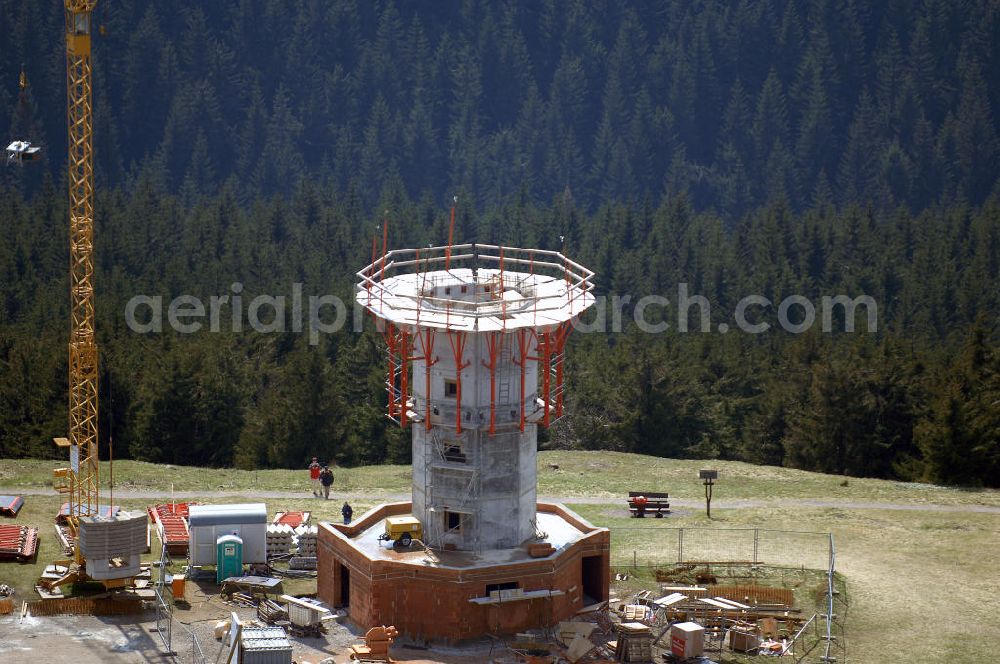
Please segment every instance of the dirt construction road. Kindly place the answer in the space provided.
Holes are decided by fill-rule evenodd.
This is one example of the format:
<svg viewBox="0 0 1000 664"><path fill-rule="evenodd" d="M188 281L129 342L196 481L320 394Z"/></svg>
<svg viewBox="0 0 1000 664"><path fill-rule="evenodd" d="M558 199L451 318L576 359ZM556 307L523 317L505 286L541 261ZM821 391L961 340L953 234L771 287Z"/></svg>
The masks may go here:
<svg viewBox="0 0 1000 664"><path fill-rule="evenodd" d="M744 499L721 500L715 499L712 506L717 509L748 509L772 507L795 507L917 511L940 512L1000 513L1000 507L981 505L942 505L930 503L904 503L858 502L781 499L770 500ZM212 498L241 497L266 499L311 498L307 492L249 491L178 491L172 494L175 500ZM376 503L410 500L410 493L399 493L331 492L329 500L353 500ZM617 497L555 496L539 495L539 501L569 504L597 504L620 505L624 499ZM163 491L115 489L115 496L122 499L164 499ZM0 487L0 495L54 495L51 488L18 488ZM696 508L704 505L704 500L670 499L674 507Z"/></svg>

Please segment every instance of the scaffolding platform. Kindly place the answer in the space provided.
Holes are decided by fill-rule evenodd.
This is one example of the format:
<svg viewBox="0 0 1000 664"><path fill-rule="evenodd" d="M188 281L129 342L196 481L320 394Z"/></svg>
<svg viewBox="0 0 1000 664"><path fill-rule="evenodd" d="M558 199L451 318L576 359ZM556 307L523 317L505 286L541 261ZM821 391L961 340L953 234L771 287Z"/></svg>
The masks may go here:
<svg viewBox="0 0 1000 664"><path fill-rule="evenodd" d="M572 319L593 304L593 272L557 252L544 250L480 244L464 244L451 247L392 250L359 272L358 301L380 318L397 326L413 326L471 332L509 331L524 328L550 328Z"/></svg>

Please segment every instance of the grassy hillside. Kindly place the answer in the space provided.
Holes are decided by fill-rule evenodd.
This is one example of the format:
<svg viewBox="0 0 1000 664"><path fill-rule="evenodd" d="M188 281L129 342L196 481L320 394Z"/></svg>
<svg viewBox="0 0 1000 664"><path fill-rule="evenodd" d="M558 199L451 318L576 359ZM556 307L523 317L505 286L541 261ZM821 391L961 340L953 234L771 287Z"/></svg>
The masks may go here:
<svg viewBox="0 0 1000 664"><path fill-rule="evenodd" d="M655 531L671 527L759 528L834 533L838 556L837 568L848 584L848 661L863 663L907 662L933 664L946 660L969 663L994 661L991 645L980 637L992 616L1000 614L1000 587L991 552L1000 550L1000 511L972 511L984 507L1000 507L1000 492L988 490L959 490L884 481L852 479L841 487L842 477L734 463L712 463L721 470L711 522L700 508L687 505L663 520L629 520L617 499L630 487L666 489L681 502L704 497L695 473L702 463L606 453L544 453L539 457L539 493L563 498L593 523L611 528L618 558L629 558L634 548L640 560L652 557L667 535ZM149 498L126 498L114 501L128 508L143 508L146 504L169 498L171 482L176 491L227 491L217 500L231 503L267 493L268 509L311 509L318 519L339 519L340 501L322 501L308 497L304 471L261 471L257 473L158 466L128 462L114 464L118 490L149 492ZM44 562L58 555L49 523L60 501L55 495L29 496L18 521L40 526L43 544L37 564L0 563L0 583L13 583L23 597L31 597L31 587ZM337 488L355 496L350 500L358 513L382 497L407 491L409 467L382 466L337 470ZM37 489L46 486L51 461L0 461L0 487ZM935 621L932 636L928 628L934 616L947 616L947 620ZM950 506L946 511L931 506Z"/></svg>
<svg viewBox="0 0 1000 664"><path fill-rule="evenodd" d="M696 474L701 467L712 467L721 472L713 497L718 501L737 500L769 501L778 500L881 502L913 505L932 504L952 506L973 505L1000 507L1000 490L968 489L873 479L853 478L738 462L678 460L602 451L598 452L540 452L538 464L538 491L541 496L611 500L633 489L667 491L675 499L703 499L703 488ZM306 470L264 470L208 469L121 460L113 465L117 489L169 495L170 491L225 491L298 492L309 489ZM335 469L337 491L374 496L409 492L410 466L385 465ZM50 486L51 469L61 464L51 460L0 460L0 487L37 489ZM108 463L101 463L102 484L109 478Z"/></svg>

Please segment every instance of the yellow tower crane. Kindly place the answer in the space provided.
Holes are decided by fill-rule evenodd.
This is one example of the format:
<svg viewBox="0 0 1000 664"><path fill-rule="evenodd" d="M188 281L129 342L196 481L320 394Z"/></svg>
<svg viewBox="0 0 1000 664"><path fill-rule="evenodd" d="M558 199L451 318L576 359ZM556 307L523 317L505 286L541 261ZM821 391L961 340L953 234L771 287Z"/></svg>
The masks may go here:
<svg viewBox="0 0 1000 664"><path fill-rule="evenodd" d="M94 333L95 327L93 274L94 186L93 169L91 32L92 14L98 0L64 0L66 25L69 221L70 225L70 278L71 324L69 346L69 437L54 440L58 446L68 448L71 467L54 470L57 488L68 496L67 523L75 540L80 518L99 515L98 421L98 352ZM79 547L74 547L76 562L83 563Z"/></svg>
<svg viewBox="0 0 1000 664"><path fill-rule="evenodd" d="M71 320L69 346L69 437L56 439L56 444L69 450L70 467L54 470L57 488L68 495L68 511L61 516L73 558L57 562L43 574L38 589L48 591L64 584L87 579L103 583L108 589L129 586L140 571L140 556L148 544L148 525L145 512L114 514L114 505L107 505L108 513L102 515L99 498L98 393L98 353L95 336L93 236L94 228L94 179L93 174L91 42L92 14L98 0L64 0L66 24L69 219L70 223L70 282Z"/></svg>

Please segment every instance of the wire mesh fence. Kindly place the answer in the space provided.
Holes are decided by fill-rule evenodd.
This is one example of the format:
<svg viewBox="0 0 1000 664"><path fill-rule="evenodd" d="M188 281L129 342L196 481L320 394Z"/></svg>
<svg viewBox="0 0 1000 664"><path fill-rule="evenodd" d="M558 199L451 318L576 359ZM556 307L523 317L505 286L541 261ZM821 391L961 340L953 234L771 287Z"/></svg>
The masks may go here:
<svg viewBox="0 0 1000 664"><path fill-rule="evenodd" d="M191 664L208 664L209 660L204 653L197 637L190 629L181 623L178 623L182 630L177 636L182 637L177 642L176 650L179 657L176 661L181 662L188 662Z"/></svg>
<svg viewBox="0 0 1000 664"><path fill-rule="evenodd" d="M152 631L158 636L165 656L175 662L189 664L207 664L208 660L195 633L187 626L175 619L173 615L173 594L167 581L166 571L170 558L165 544L161 542L161 555L156 568L157 576L153 583L154 597L155 625ZM175 626L181 629L175 631Z"/></svg>
<svg viewBox="0 0 1000 664"><path fill-rule="evenodd" d="M612 528L611 565L617 567L626 566L643 567L687 563L741 563L750 565L828 570L832 565L830 533L776 530L752 528L738 529L656 527Z"/></svg>

